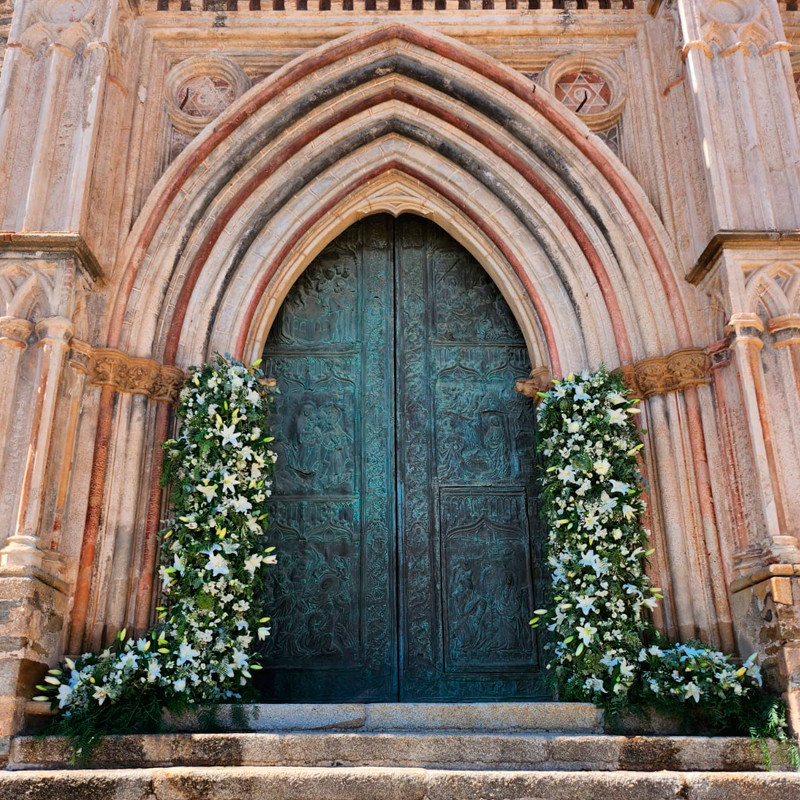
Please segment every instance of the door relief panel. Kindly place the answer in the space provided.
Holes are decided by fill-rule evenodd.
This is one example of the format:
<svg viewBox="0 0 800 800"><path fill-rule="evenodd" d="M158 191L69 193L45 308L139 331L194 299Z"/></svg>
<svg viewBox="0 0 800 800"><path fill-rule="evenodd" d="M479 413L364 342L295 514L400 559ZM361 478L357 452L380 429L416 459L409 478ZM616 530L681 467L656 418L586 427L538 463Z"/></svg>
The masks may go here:
<svg viewBox="0 0 800 800"><path fill-rule="evenodd" d="M270 540L278 544L279 560L265 588L265 606L273 617L273 635L266 643L261 687L267 700L457 700L549 697L541 676L538 644L526 621L539 602L537 543L529 521L533 494L534 413L530 401L514 392L514 382L530 370L524 339L499 290L472 256L436 226L420 218L376 216L353 226L324 250L290 292L276 320L265 351L266 365L280 385L274 420L278 456Z"/></svg>

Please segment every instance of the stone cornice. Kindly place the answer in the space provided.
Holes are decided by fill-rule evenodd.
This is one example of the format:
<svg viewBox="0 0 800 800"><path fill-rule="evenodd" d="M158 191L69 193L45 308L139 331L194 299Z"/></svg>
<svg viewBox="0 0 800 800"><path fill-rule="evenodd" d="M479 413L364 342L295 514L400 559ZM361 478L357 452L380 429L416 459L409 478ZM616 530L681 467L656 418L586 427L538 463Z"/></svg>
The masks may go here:
<svg viewBox="0 0 800 800"><path fill-rule="evenodd" d="M82 359L89 358L88 371L90 385L111 386L118 392L145 395L153 401L175 403L186 375L180 368L163 365L153 359L132 356L113 348L91 348L81 342L75 342L73 348ZM77 367L82 368L82 360Z"/></svg>
<svg viewBox="0 0 800 800"><path fill-rule="evenodd" d="M0 231L0 251L40 252L44 254L61 254L73 257L78 260L83 270L96 282L103 283L105 279L104 273L99 261L81 234L73 232L24 232Z"/></svg>
<svg viewBox="0 0 800 800"><path fill-rule="evenodd" d="M686 278L688 282L697 286L710 271L722 251L726 249L736 249L741 250L762 247L787 247L800 248L800 230L771 231L757 230L724 230L718 232L711 238Z"/></svg>

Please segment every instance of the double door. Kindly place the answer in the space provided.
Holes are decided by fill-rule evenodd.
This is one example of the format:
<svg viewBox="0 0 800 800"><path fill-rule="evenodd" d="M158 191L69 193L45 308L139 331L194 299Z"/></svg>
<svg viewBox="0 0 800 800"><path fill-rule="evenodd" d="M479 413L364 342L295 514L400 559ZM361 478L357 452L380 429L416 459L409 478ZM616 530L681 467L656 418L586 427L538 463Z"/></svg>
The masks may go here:
<svg viewBox="0 0 800 800"><path fill-rule="evenodd" d="M471 255L437 226L417 216L368 216L344 232L315 259L284 300L265 348L265 364L280 386L272 425L278 458L267 541L277 547L278 564L270 569L263 595L264 613L272 617L272 635L266 640L259 684L264 700L307 702L533 699L548 696L541 671L540 646L527 621L540 600L538 544L533 525L534 479L534 412L530 401L514 393L514 380L528 375L529 363L522 333L498 289Z"/></svg>

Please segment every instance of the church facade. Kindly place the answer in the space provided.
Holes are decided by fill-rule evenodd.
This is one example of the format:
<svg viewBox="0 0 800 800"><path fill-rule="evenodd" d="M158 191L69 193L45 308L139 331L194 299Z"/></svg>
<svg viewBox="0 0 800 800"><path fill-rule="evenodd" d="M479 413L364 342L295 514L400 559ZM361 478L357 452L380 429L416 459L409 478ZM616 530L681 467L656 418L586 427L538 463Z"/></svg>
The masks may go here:
<svg viewBox="0 0 800 800"><path fill-rule="evenodd" d="M526 622L543 589L534 468L535 396L554 377L603 365L620 370L641 403L652 571L665 596L655 622L672 639L696 639L744 656L758 649L771 684L785 694L796 731L800 726L800 17L796 2L753 0L17 0L0 10L0 736L22 729L33 684L62 656L101 648L121 630L145 632L158 605L158 535L166 509L160 445L174 430L172 410L186 370L223 351L249 362L262 357L281 388L273 431L279 456L271 540L283 554L263 601L276 622L259 688L265 698L325 702L347 699L547 699L540 648Z"/></svg>

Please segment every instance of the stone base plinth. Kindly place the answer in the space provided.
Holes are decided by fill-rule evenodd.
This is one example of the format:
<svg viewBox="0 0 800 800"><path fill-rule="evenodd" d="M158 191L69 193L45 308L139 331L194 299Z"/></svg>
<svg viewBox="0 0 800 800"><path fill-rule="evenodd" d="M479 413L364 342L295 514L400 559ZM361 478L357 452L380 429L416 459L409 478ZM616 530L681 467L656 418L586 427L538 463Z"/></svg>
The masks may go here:
<svg viewBox="0 0 800 800"><path fill-rule="evenodd" d="M0 737L7 737L20 731L23 727L27 702L34 693L35 684L42 680L52 654L59 652L66 604L66 596L62 586L42 571L5 565L0 571Z"/></svg>
<svg viewBox="0 0 800 800"><path fill-rule="evenodd" d="M789 709L789 721L795 733L800 733L800 565L774 564L732 584L732 607L740 654L746 655L753 651L759 651L766 681L773 689L781 691Z"/></svg>

